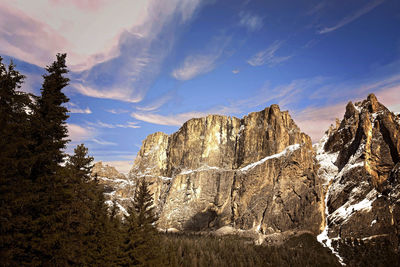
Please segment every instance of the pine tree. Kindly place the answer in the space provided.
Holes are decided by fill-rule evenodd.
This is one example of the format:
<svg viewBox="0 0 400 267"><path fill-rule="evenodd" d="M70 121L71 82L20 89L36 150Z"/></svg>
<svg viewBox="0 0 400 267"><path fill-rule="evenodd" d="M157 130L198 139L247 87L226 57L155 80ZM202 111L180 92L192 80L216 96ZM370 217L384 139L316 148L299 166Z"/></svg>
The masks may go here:
<svg viewBox="0 0 400 267"><path fill-rule="evenodd" d="M27 150L29 142L27 132L27 128L29 128L29 114L28 110L32 107L32 104L28 94L17 90L20 88L24 78L25 77L15 70L15 65L11 62L7 68L2 62L3 59L0 56L0 137L0 151L2 152L0 155L0 174L3 176L15 176L16 174L26 176L29 171L29 160L30 156Z"/></svg>
<svg viewBox="0 0 400 267"><path fill-rule="evenodd" d="M155 215L152 195L149 189L149 184L145 179L141 179L137 186L132 204L127 210L128 214L125 218L126 234L124 245L125 257L122 263L123 266L139 265L142 266L156 266L161 263L161 259L158 235L155 225L157 219Z"/></svg>
<svg viewBox="0 0 400 267"><path fill-rule="evenodd" d="M66 54L57 54L57 59L51 65L46 68L47 74L43 75L44 80L41 91L41 95L37 100L37 104L34 110L33 119L33 138L35 142L33 149L36 157L35 165L33 167L31 176L33 180L38 178L39 176L44 177L48 175L54 175L60 165L64 160L65 155L63 151L66 148L68 132L66 124L68 110L62 105L70 101L61 90L68 85L69 79L65 76L68 72L66 65Z"/></svg>
<svg viewBox="0 0 400 267"><path fill-rule="evenodd" d="M68 218L68 228L71 229L70 236L74 240L69 245L71 251L75 251L74 265L105 266L113 266L116 259L116 255L118 246L117 242L119 235L118 230L113 219L108 216L108 211L105 202L103 186L98 183L98 180L91 177L91 173L93 158L88 155L88 149L82 144L74 148L74 155L70 156L66 166L68 172L69 182L74 187L74 199L71 205L71 211Z"/></svg>
<svg viewBox="0 0 400 267"><path fill-rule="evenodd" d="M3 59L0 56L0 257L4 265L17 265L26 258L25 250L29 234L25 229L31 222L28 212L30 203L33 196L30 191L31 183L28 179L32 162L32 156L28 148L31 142L29 138L30 120L30 115L29 111L32 107L32 103L28 94L18 91L21 86L24 77L15 69L15 65L11 62L7 68L3 63Z"/></svg>
<svg viewBox="0 0 400 267"><path fill-rule="evenodd" d="M66 119L68 118L67 109L62 105L68 101L62 90L68 83L69 79L65 77L67 72L66 63L66 54L58 54L56 60L46 68L47 74L43 75L44 80L41 91L41 96L37 98L32 117L32 142L31 149L34 156L34 162L30 175L33 185L32 189L36 197L32 202L30 213L32 223L29 230L32 234L29 246L32 259L37 265L67 265L71 258L68 248L70 233L67 219L71 211L71 204L74 199L74 188L67 182L64 170L61 165L64 160L65 155L63 151L68 140L66 140L67 134Z"/></svg>
<svg viewBox="0 0 400 267"><path fill-rule="evenodd" d="M94 158L90 156L88 156L88 148L85 147L84 144L79 144L74 150L74 155L69 157L69 161L66 165L69 170L75 174L75 176L79 177L82 181L86 182L90 181L91 171L93 167L93 162Z"/></svg>

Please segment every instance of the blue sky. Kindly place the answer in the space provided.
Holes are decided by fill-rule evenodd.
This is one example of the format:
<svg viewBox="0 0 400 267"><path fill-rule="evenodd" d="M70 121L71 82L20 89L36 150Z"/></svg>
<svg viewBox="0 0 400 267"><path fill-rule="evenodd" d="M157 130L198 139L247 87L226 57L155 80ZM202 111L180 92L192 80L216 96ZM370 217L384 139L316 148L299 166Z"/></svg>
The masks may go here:
<svg viewBox="0 0 400 267"><path fill-rule="evenodd" d="M67 151L71 151L76 144L84 142L97 161L106 161L123 171L127 172L141 146L141 142L147 135L157 131L173 133L188 119L214 113L240 117L250 112L261 110L274 103L279 104L282 110L288 110L301 129L317 141L336 117L342 117L346 102L362 100L371 92L375 93L379 100L395 112L400 112L400 2L396 0L265 1L185 0L146 1L76 0L0 0L0 55L8 61L13 58L19 70L27 76L23 90L39 94L44 66L52 62L57 52L66 52L71 82L65 92L70 99L68 107L71 112L68 120L71 142Z"/></svg>

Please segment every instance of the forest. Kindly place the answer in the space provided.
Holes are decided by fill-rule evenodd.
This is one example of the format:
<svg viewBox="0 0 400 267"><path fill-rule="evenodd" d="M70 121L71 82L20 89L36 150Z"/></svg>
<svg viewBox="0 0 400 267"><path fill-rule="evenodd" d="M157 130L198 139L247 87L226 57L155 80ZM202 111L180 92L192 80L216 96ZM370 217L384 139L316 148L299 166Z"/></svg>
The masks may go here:
<svg viewBox="0 0 400 267"><path fill-rule="evenodd" d="M63 92L69 81L67 77L66 54L57 54L55 61L47 67L43 79L40 96L26 93L20 90L25 78L12 62L7 65L0 56L0 221L0 250L1 266L258 266L339 266L337 259L312 236L307 234L294 237L281 246L257 246L251 240L235 236L198 235L193 233L167 234L158 232L152 197L145 180L138 181L133 199L126 216L119 217L115 203L111 208L105 204L104 189L95 177L90 177L93 160L84 144L78 145L74 150L74 155L66 155L65 150L69 141L67 128L68 110L64 105L70 100Z"/></svg>

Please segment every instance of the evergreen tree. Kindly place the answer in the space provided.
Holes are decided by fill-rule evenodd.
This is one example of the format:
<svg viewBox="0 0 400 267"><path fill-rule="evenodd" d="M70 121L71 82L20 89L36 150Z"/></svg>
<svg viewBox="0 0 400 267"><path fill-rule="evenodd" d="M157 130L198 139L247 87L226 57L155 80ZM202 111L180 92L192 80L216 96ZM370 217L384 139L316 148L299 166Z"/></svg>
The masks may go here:
<svg viewBox="0 0 400 267"><path fill-rule="evenodd" d="M66 165L69 170L74 173L75 176L79 177L82 181L86 182L90 181L91 171L93 167L93 162L94 158L90 156L88 156L88 148L85 147L84 144L79 144L74 150L74 155L69 157L69 161Z"/></svg>
<svg viewBox="0 0 400 267"><path fill-rule="evenodd" d="M2 62L3 59L0 56L0 138L0 163L0 175L8 177L18 175L25 176L29 173L30 155L27 150L29 143L27 128L29 128L29 109L33 107L28 94L18 91L25 77L15 70L15 65L11 62L7 68Z"/></svg>
<svg viewBox="0 0 400 267"><path fill-rule="evenodd" d="M128 209L128 214L125 218L126 234L124 245L125 258L121 265L126 266L136 265L147 266L156 266L161 263L161 259L158 235L154 224L157 219L155 215L152 195L149 189L149 184L145 179L141 179L136 188L134 198L131 205Z"/></svg>
<svg viewBox="0 0 400 267"><path fill-rule="evenodd" d="M113 219L109 217L104 197L104 187L98 183L98 180L91 177L91 173L93 158L88 155L88 149L82 144L74 148L74 155L70 156L66 166L68 172L69 182L74 189L74 198L68 218L68 227L70 230L70 237L74 238L70 245L70 251L75 251L75 256L74 265L105 266L113 266L113 261L116 261L116 251L118 246L117 241L119 233L116 228Z"/></svg>
<svg viewBox="0 0 400 267"><path fill-rule="evenodd" d="M44 80L41 91L41 96L37 99L37 103L33 115L33 138L35 142L33 148L36 159L31 176L33 180L38 178L39 176L44 177L50 175L54 175L60 165L64 160L65 155L63 151L68 141L66 138L68 134L66 123L68 110L62 105L69 100L61 90L68 85L69 79L65 76L68 72L66 65L66 54L57 54L57 59L51 65L46 68L47 74L43 75Z"/></svg>
<svg viewBox="0 0 400 267"><path fill-rule="evenodd" d="M7 68L3 63L3 59L0 56L0 257L3 264L8 265L17 265L26 258L25 250L29 234L25 229L31 222L28 212L33 195L30 191L31 183L28 177L30 172L32 161L32 156L28 148L31 142L29 138L30 120L30 115L29 111L32 107L32 103L28 94L18 91L21 86L24 77L15 69L15 65L11 62Z"/></svg>
<svg viewBox="0 0 400 267"><path fill-rule="evenodd" d="M32 137L33 143L31 147L34 157L34 162L30 176L33 183L33 189L36 198L32 201L30 213L33 222L29 230L33 234L30 243L30 253L33 257L32 261L39 265L66 265L71 263L71 253L68 249L69 239L68 217L71 212L71 206L74 200L74 189L66 179L64 170L60 165L64 160L64 149L68 140L66 140L67 134L66 120L68 116L66 107L61 106L69 100L61 90L68 84L69 79L65 77L67 72L66 63L66 54L58 54L56 60L46 68L47 74L43 75L44 80L41 91L41 96L37 98L32 117Z"/></svg>

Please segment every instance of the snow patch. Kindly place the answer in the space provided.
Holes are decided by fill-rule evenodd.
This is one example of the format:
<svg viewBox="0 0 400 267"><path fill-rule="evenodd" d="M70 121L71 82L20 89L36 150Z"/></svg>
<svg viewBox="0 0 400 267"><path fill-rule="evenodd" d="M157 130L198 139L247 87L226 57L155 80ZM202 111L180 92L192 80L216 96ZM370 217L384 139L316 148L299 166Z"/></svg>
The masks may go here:
<svg viewBox="0 0 400 267"><path fill-rule="evenodd" d="M300 144L295 144L287 147L281 152L273 155L268 156L256 162L250 164L246 166L239 169L239 171L245 172L263 163L268 160L275 158L278 158L283 156L290 152L297 150L300 146Z"/></svg>
<svg viewBox="0 0 400 267"><path fill-rule="evenodd" d="M362 110L362 106L354 105L355 108L360 114Z"/></svg>
<svg viewBox="0 0 400 267"><path fill-rule="evenodd" d="M220 168L215 166L211 166L205 165L197 169L185 169L178 174L179 175L184 175L196 172L206 171L210 170L225 171L229 171L226 169Z"/></svg>
<svg viewBox="0 0 400 267"><path fill-rule="evenodd" d="M244 131L245 127L244 125L241 125L239 129L237 139L240 139L241 136L243 131Z"/></svg>
<svg viewBox="0 0 400 267"><path fill-rule="evenodd" d="M331 220L333 222L337 222L338 220L342 220L346 221L354 214L359 211L370 211L372 207L372 203L376 200L377 193L378 192L374 189L367 194L366 198L359 202L355 204L352 204L352 200L350 197L350 200L343 205L328 216Z"/></svg>
<svg viewBox="0 0 400 267"><path fill-rule="evenodd" d="M126 209L121 205L117 202L116 201L117 206L121 211L124 215L128 216L129 215Z"/></svg>
<svg viewBox="0 0 400 267"><path fill-rule="evenodd" d="M318 144L314 145L314 147L316 151L316 159L319 163L320 167L318 171L318 175L324 180L324 186L327 186L333 178L337 175L338 171L338 169L335 163L339 154L339 152L331 153L325 152L324 147L329 138L328 134L325 134L322 138Z"/></svg>
<svg viewBox="0 0 400 267"><path fill-rule="evenodd" d="M375 219L371 222L370 226L372 226L377 223L377 220Z"/></svg>
<svg viewBox="0 0 400 267"><path fill-rule="evenodd" d="M317 236L317 241L321 243L324 246L330 249L334 255L338 258L339 262L341 265L345 265L343 258L340 255L334 248L332 245L332 241L336 239L337 238L329 238L328 233L329 228L328 225L328 214L329 214L327 202L328 202L328 192L327 192L324 199L325 203L325 212L326 216L325 221L325 227L323 231Z"/></svg>

